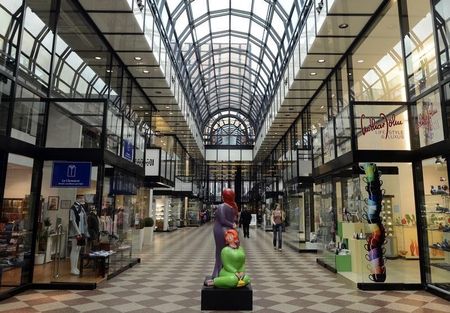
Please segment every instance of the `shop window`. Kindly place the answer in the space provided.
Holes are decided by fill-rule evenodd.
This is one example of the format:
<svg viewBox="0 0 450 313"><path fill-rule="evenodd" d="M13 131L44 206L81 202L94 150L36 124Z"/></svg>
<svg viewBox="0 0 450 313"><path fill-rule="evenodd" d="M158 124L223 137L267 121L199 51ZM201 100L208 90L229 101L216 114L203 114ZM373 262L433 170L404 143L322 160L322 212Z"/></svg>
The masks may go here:
<svg viewBox="0 0 450 313"><path fill-rule="evenodd" d="M99 148L103 122L103 112L104 102L97 103L91 102L61 102L55 103L51 102L49 111L46 147L69 148Z"/></svg>
<svg viewBox="0 0 450 313"><path fill-rule="evenodd" d="M448 0L433 0L434 14L434 22L436 30L440 65L443 78L447 78L450 77L450 52L449 48L450 42L450 6Z"/></svg>
<svg viewBox="0 0 450 313"><path fill-rule="evenodd" d="M420 147L422 147L444 140L444 132L442 120L441 102L440 97L439 88L436 91L418 100L413 111L415 114L415 123L414 128L416 139L418 136Z"/></svg>
<svg viewBox="0 0 450 313"><path fill-rule="evenodd" d="M311 239L311 242L317 243L320 253L318 256L318 261L326 265L335 269L336 265L335 251L336 247L336 228L337 222L336 207L333 207L333 197L335 193L332 182L326 182L314 186L314 200L315 232Z"/></svg>
<svg viewBox="0 0 450 313"><path fill-rule="evenodd" d="M31 256L32 235L33 227L32 219L34 207L31 195L31 186L33 171L33 159L13 154L9 154L8 163L6 170L6 177L4 193L4 197L0 207L1 218L0 221L0 255L1 273L0 278L1 292L29 283L30 273L32 269Z"/></svg>
<svg viewBox="0 0 450 313"><path fill-rule="evenodd" d="M390 283L420 283L419 256L419 243L417 231L417 221L414 198L414 190L412 168L411 163L360 163L358 198L352 197L361 204L357 207L361 210L350 220L344 216L344 221L342 225L341 236L347 244L351 261L351 272L342 274L356 282L365 283L383 282Z"/></svg>
<svg viewBox="0 0 450 313"><path fill-rule="evenodd" d="M427 283L432 284L448 292L450 291L449 282L450 284L450 249L449 245L450 241L450 198L449 193L447 159L441 156L434 157L436 158L427 159L422 161L423 188L424 194L422 198L422 216L426 231L427 239L424 243L428 252L426 257L427 269L428 273L427 278Z"/></svg>
<svg viewBox="0 0 450 313"><path fill-rule="evenodd" d="M357 148L360 150L410 150L410 141L409 128L408 111L406 105L391 105L356 103L354 107L355 130L353 135L357 138Z"/></svg>
<svg viewBox="0 0 450 313"><path fill-rule="evenodd" d="M407 0L407 13L408 15L407 24L409 28L405 30L404 44L408 79L409 95L411 97L418 96L424 91L436 84L438 79L437 70L435 50L435 44L433 32L433 26L430 5L429 1L423 1Z"/></svg>
<svg viewBox="0 0 450 313"><path fill-rule="evenodd" d="M349 106L347 106L338 113L335 119L335 123L337 152L338 157L350 151L351 149L351 131L349 110Z"/></svg>
<svg viewBox="0 0 450 313"><path fill-rule="evenodd" d="M353 92L356 101L405 101L403 62L397 4L393 4L370 33L353 53L352 57L353 81L354 79Z"/></svg>

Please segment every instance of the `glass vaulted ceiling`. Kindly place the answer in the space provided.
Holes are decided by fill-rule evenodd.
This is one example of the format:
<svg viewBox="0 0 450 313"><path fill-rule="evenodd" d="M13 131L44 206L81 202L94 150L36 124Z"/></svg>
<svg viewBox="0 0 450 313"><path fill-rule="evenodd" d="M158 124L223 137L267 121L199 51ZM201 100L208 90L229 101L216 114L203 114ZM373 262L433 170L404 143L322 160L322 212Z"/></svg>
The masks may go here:
<svg viewBox="0 0 450 313"><path fill-rule="evenodd" d="M161 24L163 33L169 43L188 97L191 101L191 108L202 130L219 111L235 111L247 117L257 133L261 126L283 72L297 33L297 26L304 11L305 5L310 0L149 0Z"/></svg>

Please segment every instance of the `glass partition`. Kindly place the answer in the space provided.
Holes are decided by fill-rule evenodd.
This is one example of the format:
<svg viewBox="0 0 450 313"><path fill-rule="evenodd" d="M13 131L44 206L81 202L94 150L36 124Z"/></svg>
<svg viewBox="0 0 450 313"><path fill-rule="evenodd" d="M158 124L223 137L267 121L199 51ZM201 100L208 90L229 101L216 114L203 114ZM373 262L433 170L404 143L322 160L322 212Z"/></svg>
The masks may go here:
<svg viewBox="0 0 450 313"><path fill-rule="evenodd" d="M448 176L447 159L439 155L438 157L424 160L422 162L423 188L424 194L421 200L421 208L424 230L427 235L427 240L424 244L427 252L425 256L427 265L427 282L435 286L448 292L450 291L450 225L449 221L450 217L450 200L448 182Z"/></svg>
<svg viewBox="0 0 450 313"><path fill-rule="evenodd" d="M117 155L119 154L120 144L122 134L123 114L113 105L109 102L107 116L106 132L107 132L105 145L106 149L112 152Z"/></svg>
<svg viewBox="0 0 450 313"><path fill-rule="evenodd" d="M20 22L22 18L22 7L23 1L3 1L0 5L0 68L11 74L13 72L16 61L18 34L21 25Z"/></svg>
<svg viewBox="0 0 450 313"><path fill-rule="evenodd" d="M102 130L103 120L103 114L104 102L51 102L49 110L48 125L46 147L59 148L99 148Z"/></svg>
<svg viewBox="0 0 450 313"><path fill-rule="evenodd" d="M338 157L350 151L351 149L351 137L352 133L350 123L350 108L351 107L347 106L343 109L336 115L335 120L336 141L337 155Z"/></svg>
<svg viewBox="0 0 450 313"><path fill-rule="evenodd" d="M40 144L37 142L38 136L42 133L44 118L45 106L46 108L45 102L41 101L41 97L38 96L22 86L18 85L16 89L16 100L14 106L13 119L12 124L11 137L35 145Z"/></svg>
<svg viewBox="0 0 450 313"><path fill-rule="evenodd" d="M430 1L424 1L406 0L408 15L407 23L408 27L405 31L404 43L407 69L409 93L410 97L418 96L424 91L433 86L437 83L438 77L435 50L435 41L433 33L433 24L430 5Z"/></svg>
<svg viewBox="0 0 450 313"><path fill-rule="evenodd" d="M439 56L439 61L441 70L441 74L444 79L450 77L450 48L449 50L450 42L450 9L448 5L447 0L433 0L434 16L434 23L436 30L438 48Z"/></svg>

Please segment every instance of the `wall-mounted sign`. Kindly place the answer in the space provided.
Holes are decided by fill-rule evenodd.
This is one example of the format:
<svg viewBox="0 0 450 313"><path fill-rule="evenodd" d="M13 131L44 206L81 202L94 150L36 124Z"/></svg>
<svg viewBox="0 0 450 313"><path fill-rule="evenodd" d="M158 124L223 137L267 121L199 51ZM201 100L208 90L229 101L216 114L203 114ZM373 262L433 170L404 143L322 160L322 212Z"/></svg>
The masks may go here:
<svg viewBox="0 0 450 313"><path fill-rule="evenodd" d="M378 118L370 117L369 118L364 114L361 115L360 120L360 124L362 135L365 135L372 132L379 134L385 139L404 139L403 129L396 129L396 126L400 126L404 124L402 120L397 120L397 116L395 114L391 114L385 115L384 113L380 113ZM367 119L369 120L369 124L364 126L364 124Z"/></svg>
<svg viewBox="0 0 450 313"><path fill-rule="evenodd" d="M159 171L160 149L146 149L145 171L145 176L159 176Z"/></svg>
<svg viewBox="0 0 450 313"><path fill-rule="evenodd" d="M129 141L127 140L123 140L123 154L124 158L130 161L133 161L133 156L134 148L133 144Z"/></svg>
<svg viewBox="0 0 450 313"><path fill-rule="evenodd" d="M442 123L441 104L435 105L433 101L435 99L423 99L417 103L417 107L418 117L416 125L417 129L419 132L420 143L421 147L429 145L440 141L444 139ZM427 98L437 97L439 96L438 92L436 96L432 95Z"/></svg>
<svg viewBox="0 0 450 313"><path fill-rule="evenodd" d="M53 188L61 188L78 187L89 188L91 181L91 174L92 166L91 162L76 162L58 161L54 161L53 164L51 186Z"/></svg>

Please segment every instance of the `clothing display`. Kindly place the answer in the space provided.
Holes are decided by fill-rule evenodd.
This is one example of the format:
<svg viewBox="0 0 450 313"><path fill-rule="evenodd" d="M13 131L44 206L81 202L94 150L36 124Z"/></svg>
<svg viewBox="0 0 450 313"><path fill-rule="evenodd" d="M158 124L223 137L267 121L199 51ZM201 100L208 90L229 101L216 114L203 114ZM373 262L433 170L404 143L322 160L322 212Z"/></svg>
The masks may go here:
<svg viewBox="0 0 450 313"><path fill-rule="evenodd" d="M69 238L71 238L71 253L70 251L71 274L76 275L80 274L78 267L78 262L80 254L81 249L81 245L77 244L80 242L81 244L81 237L88 238L90 237L88 229L87 215L83 206L80 202L76 201L70 209L69 218Z"/></svg>

